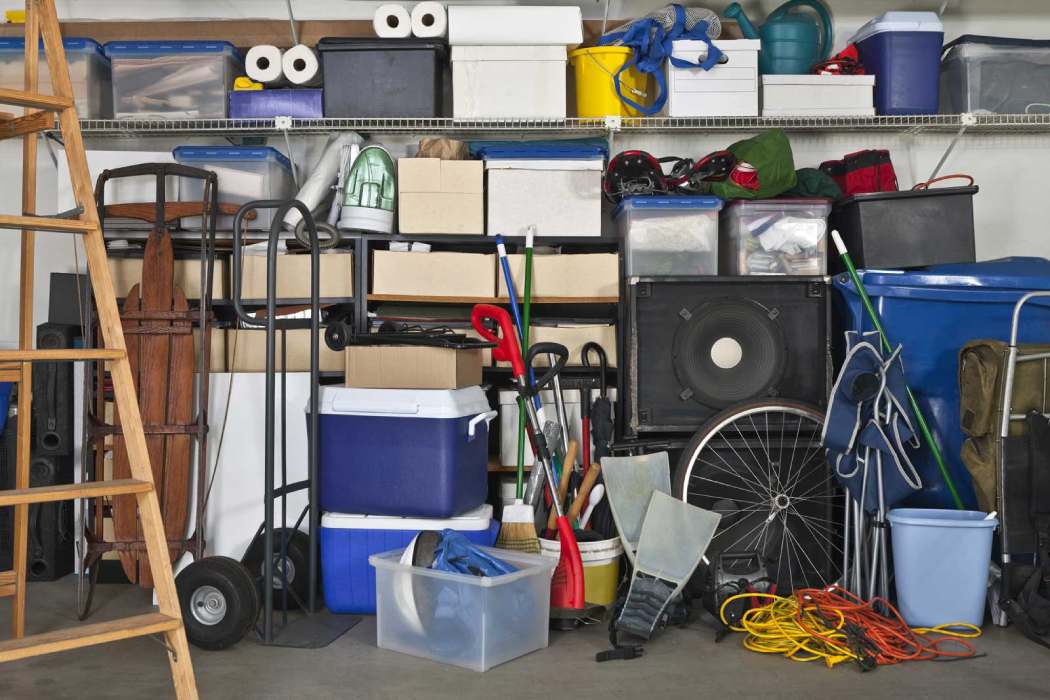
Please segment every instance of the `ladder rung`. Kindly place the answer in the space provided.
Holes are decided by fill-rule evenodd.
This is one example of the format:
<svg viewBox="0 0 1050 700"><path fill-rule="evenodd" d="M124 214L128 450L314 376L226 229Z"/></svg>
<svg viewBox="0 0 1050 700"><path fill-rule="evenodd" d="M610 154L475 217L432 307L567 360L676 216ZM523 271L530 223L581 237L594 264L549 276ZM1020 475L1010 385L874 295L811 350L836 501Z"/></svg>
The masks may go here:
<svg viewBox="0 0 1050 700"><path fill-rule="evenodd" d="M126 357L126 352L123 350L103 348L87 349L71 348L73 349L19 350L0 350L0 362L10 361L19 362L27 361L32 362L63 361L109 361L122 359Z"/></svg>
<svg viewBox="0 0 1050 700"><path fill-rule="evenodd" d="M152 490L153 484L148 481L133 479L118 479L105 481L88 482L79 484L62 484L0 491L0 506L9 506L30 503L39 503L69 500L83 498L93 498L144 493Z"/></svg>
<svg viewBox="0 0 1050 700"><path fill-rule="evenodd" d="M6 585L10 584L15 583L16 579L16 572L13 570L8 570L6 571L0 571L0 585Z"/></svg>
<svg viewBox="0 0 1050 700"><path fill-rule="evenodd" d="M25 116L0 121L0 139L9 139L43 131L53 128L55 124L54 115L45 111L31 113Z"/></svg>
<svg viewBox="0 0 1050 700"><path fill-rule="evenodd" d="M6 662L131 638L161 633L178 629L182 624L180 619L157 613L149 613L105 622L89 624L0 642L0 662Z"/></svg>
<svg viewBox="0 0 1050 700"><path fill-rule="evenodd" d="M22 90L0 89L0 104L12 105L51 111L59 111L72 107L73 103L71 99L50 95L29 93Z"/></svg>
<svg viewBox="0 0 1050 700"><path fill-rule="evenodd" d="M92 223L80 220L41 216L13 215L0 215L0 228L7 229L17 229L74 233L84 233L95 230L96 226Z"/></svg>

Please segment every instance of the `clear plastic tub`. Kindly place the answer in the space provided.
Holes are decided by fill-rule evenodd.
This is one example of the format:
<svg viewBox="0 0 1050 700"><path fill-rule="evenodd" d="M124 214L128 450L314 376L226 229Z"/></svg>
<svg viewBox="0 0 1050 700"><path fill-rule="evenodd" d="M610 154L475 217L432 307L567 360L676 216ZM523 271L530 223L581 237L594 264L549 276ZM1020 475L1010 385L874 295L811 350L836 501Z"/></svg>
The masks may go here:
<svg viewBox="0 0 1050 700"><path fill-rule="evenodd" d="M650 196L625 198L614 211L614 218L625 244L626 274L630 276L666 276L715 275L718 271L718 244L719 212L724 204L720 198L708 196Z"/></svg>
<svg viewBox="0 0 1050 700"><path fill-rule="evenodd" d="M774 199L770 200L736 200L726 206L721 215L719 272L726 275L825 275L827 268L827 220L832 208L828 199Z"/></svg>
<svg viewBox="0 0 1050 700"><path fill-rule="evenodd" d="M941 66L940 112L944 113L987 112L1004 114L1045 113L1050 111L1050 41L965 35L945 46Z"/></svg>
<svg viewBox="0 0 1050 700"><path fill-rule="evenodd" d="M291 162L273 147L230 147L184 146L173 150L176 162L206 170L214 171L218 178L219 202L240 205L250 201L264 199L287 199L295 195L295 189ZM203 180L184 178L180 190L180 201L200 201L203 194ZM258 209L254 220L245 222L246 230L269 230L276 209ZM219 216L216 227L224 232L232 230L234 216ZM182 226L192 229L200 228L200 217L182 218Z"/></svg>
<svg viewBox="0 0 1050 700"><path fill-rule="evenodd" d="M78 116L85 119L104 119L112 116L112 96L110 62L103 54L101 46L90 38L65 38L64 43ZM0 38L0 88L24 90L24 38ZM40 54L38 93L53 94L50 75L42 47Z"/></svg>
<svg viewBox="0 0 1050 700"><path fill-rule="evenodd" d="M243 62L235 47L229 42L187 41L180 42L143 41L139 42L109 42L104 47L112 65L113 108L115 118L222 119L227 116L227 93L237 75L243 72Z"/></svg>
<svg viewBox="0 0 1050 700"><path fill-rule="evenodd" d="M534 554L482 547L484 551L518 567L518 572L496 577L475 577L400 564L403 549L370 556L369 561L376 570L377 646L388 649L482 672L548 645L551 576L558 563L556 559Z"/></svg>

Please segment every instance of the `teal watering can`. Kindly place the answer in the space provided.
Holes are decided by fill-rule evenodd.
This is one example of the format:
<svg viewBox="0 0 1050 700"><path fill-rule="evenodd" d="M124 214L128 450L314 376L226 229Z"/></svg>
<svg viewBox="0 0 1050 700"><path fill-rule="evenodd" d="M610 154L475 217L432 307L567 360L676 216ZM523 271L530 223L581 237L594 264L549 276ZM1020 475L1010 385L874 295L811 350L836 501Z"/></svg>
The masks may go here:
<svg viewBox="0 0 1050 700"><path fill-rule="evenodd" d="M724 12L726 18L736 20L745 39L761 39L761 50L758 61L760 74L808 74L814 64L826 59L829 55L832 43L832 22L827 10L819 0L789 0L772 12L760 29L756 29L737 2L733 2ZM803 7L810 8L816 12L822 27L807 13L792 10Z"/></svg>

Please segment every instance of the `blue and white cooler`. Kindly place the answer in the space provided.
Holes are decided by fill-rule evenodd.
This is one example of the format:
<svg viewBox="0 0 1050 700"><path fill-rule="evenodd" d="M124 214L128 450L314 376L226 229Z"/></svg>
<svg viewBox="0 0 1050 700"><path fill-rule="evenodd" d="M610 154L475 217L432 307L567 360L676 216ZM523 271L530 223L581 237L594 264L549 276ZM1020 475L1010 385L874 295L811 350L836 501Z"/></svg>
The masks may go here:
<svg viewBox="0 0 1050 700"><path fill-rule="evenodd" d="M501 524L492 518L492 505L485 504L458 517L443 519L431 519L333 513L325 513L322 518L320 534L321 564L325 604L332 612L374 614L376 610L376 570L367 562L370 555L406 547L421 530L459 530L469 541L482 546L493 546Z"/></svg>
<svg viewBox="0 0 1050 700"><path fill-rule="evenodd" d="M487 491L488 424L498 413L491 408L483 390L476 386L453 390L373 389L322 387L320 398L321 412L319 420L319 503L322 511L431 518L450 518L476 508L485 502Z"/></svg>

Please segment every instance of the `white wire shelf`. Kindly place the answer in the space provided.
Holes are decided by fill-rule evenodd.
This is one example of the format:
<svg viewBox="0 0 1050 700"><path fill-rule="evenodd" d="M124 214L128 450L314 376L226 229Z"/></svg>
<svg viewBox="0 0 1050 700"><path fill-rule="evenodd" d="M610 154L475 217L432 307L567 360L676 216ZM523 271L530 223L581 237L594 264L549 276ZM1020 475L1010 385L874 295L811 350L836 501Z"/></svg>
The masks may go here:
<svg viewBox="0 0 1050 700"><path fill-rule="evenodd" d="M324 134L340 131L357 131L366 133L478 135L507 133L542 134L604 135L611 132L634 133L640 132L669 133L720 131L759 131L776 128L797 132L850 131L955 132L965 124L968 132L1050 132L1050 113L1007 115L995 114L850 117L732 117L670 118L664 117L609 119L574 118L551 120L534 119L456 120L450 118L318 119L293 119L286 130L276 119L187 119L81 120L81 127L85 136L110 137L164 136L168 135L259 136L279 134L285 131L294 134Z"/></svg>

